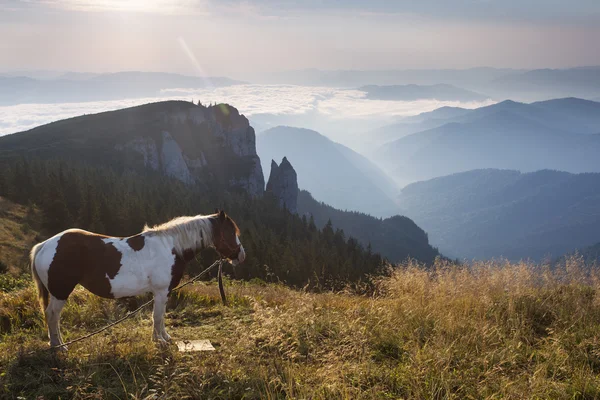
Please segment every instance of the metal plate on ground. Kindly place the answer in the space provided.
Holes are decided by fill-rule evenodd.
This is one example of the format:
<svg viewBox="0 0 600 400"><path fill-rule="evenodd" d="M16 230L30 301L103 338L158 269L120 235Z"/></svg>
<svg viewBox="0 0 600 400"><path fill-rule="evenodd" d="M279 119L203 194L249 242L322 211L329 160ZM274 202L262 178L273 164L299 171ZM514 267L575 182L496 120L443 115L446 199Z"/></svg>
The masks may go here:
<svg viewBox="0 0 600 400"><path fill-rule="evenodd" d="M213 351L216 349L212 345L209 340L185 340L176 342L179 352L187 352L208 351Z"/></svg>

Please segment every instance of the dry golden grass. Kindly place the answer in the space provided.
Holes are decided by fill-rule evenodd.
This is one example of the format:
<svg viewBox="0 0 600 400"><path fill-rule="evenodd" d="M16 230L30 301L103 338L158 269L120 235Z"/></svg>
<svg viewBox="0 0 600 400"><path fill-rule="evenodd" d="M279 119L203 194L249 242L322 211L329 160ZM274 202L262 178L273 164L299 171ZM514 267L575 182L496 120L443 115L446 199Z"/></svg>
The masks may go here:
<svg viewBox="0 0 600 400"><path fill-rule="evenodd" d="M4 267L14 273L23 270L27 268L29 250L36 243L37 225L35 215L28 215L27 207L16 204L0 197L0 273ZM36 214L35 210L29 210L29 214Z"/></svg>
<svg viewBox="0 0 600 400"><path fill-rule="evenodd" d="M173 348L161 349L150 342L151 322L148 312L70 349L68 353L55 355L43 351L47 341L32 285L0 296L0 396L34 398L215 398L414 399L522 398L589 399L600 397L600 273L585 268L578 260L570 260L565 267L556 269L526 264L482 263L467 268L441 262L428 272L410 263L377 282L375 294L367 296L348 293L306 293L275 285L229 282L230 307L220 306L216 284L196 284L170 300L167 326L174 339L210 339L216 347L216 352L183 354ZM63 316L63 330L68 339L84 334L126 313L126 304L95 297L79 289L69 301ZM26 353L38 349L32 356Z"/></svg>

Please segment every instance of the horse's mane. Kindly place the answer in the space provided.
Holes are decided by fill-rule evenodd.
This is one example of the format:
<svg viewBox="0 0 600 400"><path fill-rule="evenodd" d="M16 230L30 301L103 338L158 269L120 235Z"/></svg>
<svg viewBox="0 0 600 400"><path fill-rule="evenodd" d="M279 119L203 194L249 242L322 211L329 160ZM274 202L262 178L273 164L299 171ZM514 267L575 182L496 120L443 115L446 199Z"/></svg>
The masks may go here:
<svg viewBox="0 0 600 400"><path fill-rule="evenodd" d="M202 214L197 216L183 216L177 217L167 222L152 227L144 226L143 233L149 233L161 237L171 237L175 239L175 251L181 256L186 249L195 249L201 241L205 246L213 243L213 234L212 225L208 218L212 217L212 215L203 216Z"/></svg>
<svg viewBox="0 0 600 400"><path fill-rule="evenodd" d="M228 216L228 220L232 223L235 230L236 235L240 236L241 232L238 226L235 221Z"/></svg>

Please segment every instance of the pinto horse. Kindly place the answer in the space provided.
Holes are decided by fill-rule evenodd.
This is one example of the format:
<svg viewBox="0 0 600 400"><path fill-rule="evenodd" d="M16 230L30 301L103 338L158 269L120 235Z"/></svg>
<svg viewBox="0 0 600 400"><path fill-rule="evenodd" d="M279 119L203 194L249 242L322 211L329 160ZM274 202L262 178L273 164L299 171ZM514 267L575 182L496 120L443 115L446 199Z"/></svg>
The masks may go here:
<svg viewBox="0 0 600 400"><path fill-rule="evenodd" d="M127 238L111 237L76 229L69 229L33 247L31 251L32 274L37 286L40 301L48 327L50 346L58 346L63 344L59 325L60 313L67 299L78 283L96 295L106 298L121 298L152 292L154 296L153 323L153 340L163 343L169 342L170 338L165 329L164 318L168 293L178 285L183 275L185 266L203 248L214 246L221 256L230 260L234 266L245 260L245 252L239 238L240 232L235 222L223 211L205 216L179 217L161 225L150 228L146 226L141 233Z"/></svg>

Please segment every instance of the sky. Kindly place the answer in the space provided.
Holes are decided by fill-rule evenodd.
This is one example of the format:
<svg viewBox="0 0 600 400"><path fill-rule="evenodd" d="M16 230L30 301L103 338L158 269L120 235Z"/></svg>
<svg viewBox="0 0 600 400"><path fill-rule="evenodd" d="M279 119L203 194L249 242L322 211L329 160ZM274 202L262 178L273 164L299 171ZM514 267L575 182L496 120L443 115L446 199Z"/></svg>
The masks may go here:
<svg viewBox="0 0 600 400"><path fill-rule="evenodd" d="M600 64L600 52L596 50L600 32L600 0L594 0L301 0L98 0L0 0L0 71L45 70L91 72L110 72L130 70L175 72L194 75L221 76L243 79L253 75L279 71L311 68L326 69L404 69L467 68L481 66L522 68L560 68Z"/></svg>

